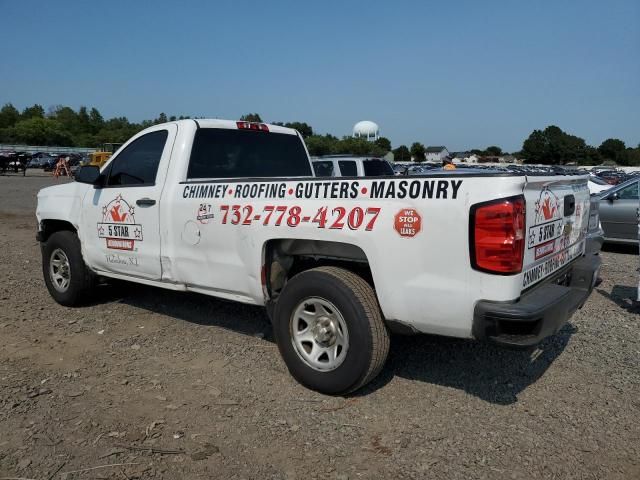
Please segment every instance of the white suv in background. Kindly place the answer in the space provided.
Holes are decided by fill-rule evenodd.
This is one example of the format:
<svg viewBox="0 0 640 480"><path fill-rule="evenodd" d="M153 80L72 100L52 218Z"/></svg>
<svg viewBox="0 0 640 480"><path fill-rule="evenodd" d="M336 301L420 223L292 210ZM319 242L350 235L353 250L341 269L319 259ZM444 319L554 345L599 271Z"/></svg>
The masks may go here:
<svg viewBox="0 0 640 480"><path fill-rule="evenodd" d="M329 155L331 156L312 157L313 168L316 177L366 177L393 176L395 173L389 162L381 158L371 157L363 157L336 155Z"/></svg>

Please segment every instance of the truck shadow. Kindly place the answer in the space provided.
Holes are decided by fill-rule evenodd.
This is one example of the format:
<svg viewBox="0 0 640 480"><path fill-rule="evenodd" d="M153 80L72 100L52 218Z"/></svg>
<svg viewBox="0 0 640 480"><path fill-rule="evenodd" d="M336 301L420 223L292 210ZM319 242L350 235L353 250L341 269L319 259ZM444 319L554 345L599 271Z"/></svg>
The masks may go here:
<svg viewBox="0 0 640 480"><path fill-rule="evenodd" d="M245 335L260 337L273 342L271 325L264 308L235 302L227 301L195 293L174 291L127 282L116 282L103 286L94 303L118 302L198 325L222 328Z"/></svg>
<svg viewBox="0 0 640 480"><path fill-rule="evenodd" d="M570 338L578 329L571 324L566 324L558 334L547 339L535 350L511 350L484 343L429 335L407 336L393 335L388 361L380 375L371 384L352 395L358 396L367 395L383 387L396 376L403 378L462 390L491 403L506 405L517 402L519 393L538 380L566 347ZM194 293L176 292L135 284L124 283L106 286L100 296L100 303L112 301L123 303L205 327L223 328L241 334L260 338L269 342L274 342L271 324L264 308L225 301Z"/></svg>
<svg viewBox="0 0 640 480"><path fill-rule="evenodd" d="M487 402L502 405L517 403L519 394L539 379L566 347L571 337L578 329L572 324L566 324L557 334L545 340L536 349L518 350L502 348L491 344L450 338L425 335L409 337L393 336L388 362L380 376L359 394L366 394L379 388L396 376L411 380L462 390Z"/></svg>

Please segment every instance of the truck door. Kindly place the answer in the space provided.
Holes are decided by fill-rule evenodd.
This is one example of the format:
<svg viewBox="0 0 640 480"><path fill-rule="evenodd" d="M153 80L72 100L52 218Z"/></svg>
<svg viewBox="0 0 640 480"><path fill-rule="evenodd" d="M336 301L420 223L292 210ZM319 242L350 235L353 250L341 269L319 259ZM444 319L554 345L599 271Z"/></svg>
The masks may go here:
<svg viewBox="0 0 640 480"><path fill-rule="evenodd" d="M81 236L85 258L96 270L155 280L161 280L160 201L172 148L177 130L176 125L169 124L135 137L111 159L102 171L104 178L103 186L89 191L83 200Z"/></svg>

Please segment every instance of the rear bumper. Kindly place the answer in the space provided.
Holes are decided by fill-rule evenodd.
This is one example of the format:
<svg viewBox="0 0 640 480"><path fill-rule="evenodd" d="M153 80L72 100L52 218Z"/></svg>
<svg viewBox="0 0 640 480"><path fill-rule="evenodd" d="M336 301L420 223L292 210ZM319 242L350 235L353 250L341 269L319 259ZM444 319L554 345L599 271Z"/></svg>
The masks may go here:
<svg viewBox="0 0 640 480"><path fill-rule="evenodd" d="M476 339L490 341L501 345L515 347L529 347L537 344L545 338L556 333L568 320L578 308L582 307L593 289L597 278L602 259L597 255L589 254L574 262L569 268L557 274L543 284L524 294L516 302L506 302L478 301L474 311L473 334Z"/></svg>

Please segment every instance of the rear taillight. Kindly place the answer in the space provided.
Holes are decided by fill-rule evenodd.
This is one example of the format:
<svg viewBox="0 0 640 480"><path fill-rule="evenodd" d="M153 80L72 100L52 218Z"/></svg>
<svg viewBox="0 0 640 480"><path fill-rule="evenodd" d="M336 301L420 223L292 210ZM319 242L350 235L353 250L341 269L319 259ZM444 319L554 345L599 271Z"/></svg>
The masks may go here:
<svg viewBox="0 0 640 480"><path fill-rule="evenodd" d="M242 121L237 121L236 123L238 129L251 130L267 132L269 132L269 128L266 124L250 122Z"/></svg>
<svg viewBox="0 0 640 480"><path fill-rule="evenodd" d="M472 265L474 269L499 274L516 274L522 271L524 251L525 227L525 202L523 196L519 196L472 206L471 214L471 245L470 243Z"/></svg>

